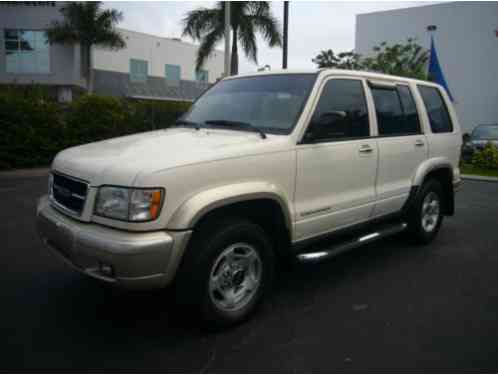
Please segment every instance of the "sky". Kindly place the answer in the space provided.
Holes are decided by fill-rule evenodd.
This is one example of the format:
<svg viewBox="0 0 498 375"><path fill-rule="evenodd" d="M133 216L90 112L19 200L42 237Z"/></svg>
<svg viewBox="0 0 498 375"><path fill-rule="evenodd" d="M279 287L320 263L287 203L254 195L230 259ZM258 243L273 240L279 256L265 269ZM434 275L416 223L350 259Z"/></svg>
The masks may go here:
<svg viewBox="0 0 498 375"><path fill-rule="evenodd" d="M316 67L310 60L324 49L333 49L335 53L354 49L355 25L355 15L364 13L432 4L435 2L413 1L369 1L326 2L304 1L291 1L289 8L289 44L288 67L292 69L312 69ZM181 37L182 30L182 20L188 11L201 7L212 7L214 3L210 1L198 1L140 2L136 1L126 2L105 2L105 6L114 8L123 12L124 18L118 27L165 37ZM274 69L281 68L282 60L282 48L269 48L259 36L258 38L258 65L249 61L244 57L239 47L239 69L240 73L255 71L260 66L269 65ZM272 12L283 25L283 1L276 1L271 3ZM181 38L186 41L193 42L188 37ZM217 48L224 49L223 42Z"/></svg>

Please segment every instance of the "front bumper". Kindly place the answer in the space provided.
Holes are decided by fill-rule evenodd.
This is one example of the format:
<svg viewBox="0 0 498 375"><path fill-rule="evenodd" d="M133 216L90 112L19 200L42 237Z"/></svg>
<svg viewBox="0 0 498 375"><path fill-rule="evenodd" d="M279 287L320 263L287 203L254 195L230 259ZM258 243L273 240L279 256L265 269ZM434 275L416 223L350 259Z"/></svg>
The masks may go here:
<svg viewBox="0 0 498 375"><path fill-rule="evenodd" d="M173 232L169 233L165 231L147 232L130 232L108 228L100 225L80 222L61 213L51 206L46 195L39 200L37 208L37 230L43 242L67 263L83 273L98 279L132 289L149 289L163 287L169 284L173 279L192 231Z"/></svg>

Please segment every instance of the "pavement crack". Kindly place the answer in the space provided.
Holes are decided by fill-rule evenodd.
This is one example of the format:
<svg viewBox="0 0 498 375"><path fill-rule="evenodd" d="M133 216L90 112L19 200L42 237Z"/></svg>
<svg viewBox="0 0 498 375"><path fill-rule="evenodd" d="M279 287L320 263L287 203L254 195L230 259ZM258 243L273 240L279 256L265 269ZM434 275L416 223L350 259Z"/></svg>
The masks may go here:
<svg viewBox="0 0 498 375"><path fill-rule="evenodd" d="M200 372L202 374L207 372L216 358L216 347L213 347L213 348L205 364L202 368Z"/></svg>

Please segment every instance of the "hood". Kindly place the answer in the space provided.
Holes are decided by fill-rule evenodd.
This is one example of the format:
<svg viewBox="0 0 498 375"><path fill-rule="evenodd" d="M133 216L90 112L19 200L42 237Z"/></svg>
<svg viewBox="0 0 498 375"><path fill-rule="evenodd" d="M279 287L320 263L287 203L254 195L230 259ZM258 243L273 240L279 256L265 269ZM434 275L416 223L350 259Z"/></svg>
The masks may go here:
<svg viewBox="0 0 498 375"><path fill-rule="evenodd" d="M286 144L286 136L268 135L267 139L262 139L258 133L215 129L208 129L174 128L143 133L111 139L70 148L58 153L51 168L60 172L89 181L93 185L98 185L110 183L118 185L132 186L135 179L138 174L152 173L171 168L197 163L264 152L280 148Z"/></svg>

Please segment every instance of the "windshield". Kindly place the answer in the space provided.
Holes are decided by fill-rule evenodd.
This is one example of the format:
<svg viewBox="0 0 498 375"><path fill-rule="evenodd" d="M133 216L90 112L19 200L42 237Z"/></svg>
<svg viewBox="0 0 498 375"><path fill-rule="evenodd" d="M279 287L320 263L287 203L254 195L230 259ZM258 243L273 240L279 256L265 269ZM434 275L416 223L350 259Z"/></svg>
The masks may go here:
<svg viewBox="0 0 498 375"><path fill-rule="evenodd" d="M476 127L472 133L472 138L475 139L480 140L493 139L498 139L498 125L481 125L477 127Z"/></svg>
<svg viewBox="0 0 498 375"><path fill-rule="evenodd" d="M295 125L307 99L316 78L316 74L280 74L230 79L222 81L215 85L199 98L182 120L202 125L208 123L208 126L221 126L241 131L240 123L245 123L269 133L289 134Z"/></svg>

